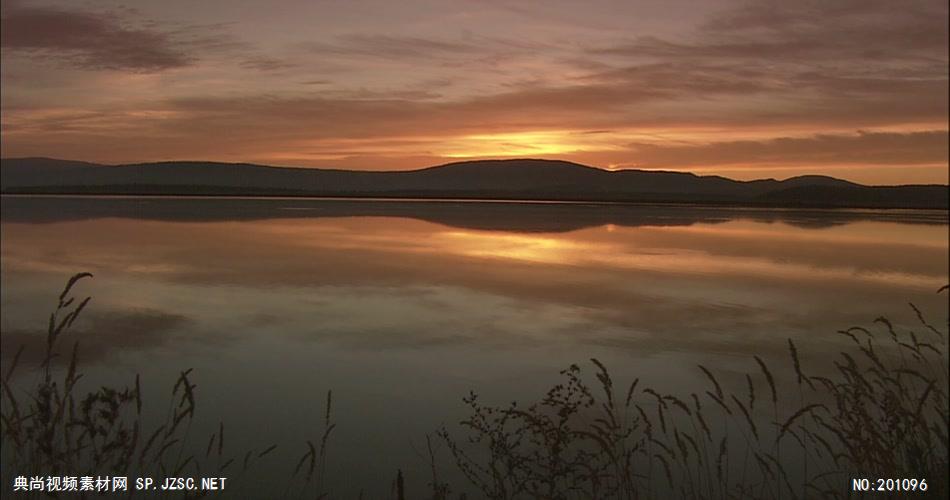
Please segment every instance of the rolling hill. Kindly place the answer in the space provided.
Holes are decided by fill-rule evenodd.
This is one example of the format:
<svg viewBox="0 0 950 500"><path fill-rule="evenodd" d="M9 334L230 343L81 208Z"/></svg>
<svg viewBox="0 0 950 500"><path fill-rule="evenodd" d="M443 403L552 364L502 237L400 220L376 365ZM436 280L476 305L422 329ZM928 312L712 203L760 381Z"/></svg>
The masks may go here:
<svg viewBox="0 0 950 500"><path fill-rule="evenodd" d="M45 158L9 158L0 160L0 190L5 194L124 194L177 195L393 197L697 203L779 206L897 208L948 208L948 187L943 185L867 186L825 176L802 176L779 181L774 179L739 181L717 176L699 176L691 173L635 170L610 171L564 161L531 159L468 161L409 171L358 171L278 167L260 165L186 161L132 164L115 166Z"/></svg>

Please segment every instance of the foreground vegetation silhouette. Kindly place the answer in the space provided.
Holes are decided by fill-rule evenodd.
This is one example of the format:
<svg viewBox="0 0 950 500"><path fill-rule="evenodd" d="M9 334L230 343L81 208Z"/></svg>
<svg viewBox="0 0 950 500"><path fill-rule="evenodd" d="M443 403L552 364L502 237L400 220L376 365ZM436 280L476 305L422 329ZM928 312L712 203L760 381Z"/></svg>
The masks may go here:
<svg viewBox="0 0 950 500"><path fill-rule="evenodd" d="M883 332L857 327L839 332L853 342L853 350L841 352L829 374L806 373L794 342L788 340L791 382L784 387L767 362L755 355L756 371L744 374L744 387L731 391L708 368L698 366L710 384L683 397L640 386L639 379L618 391L606 367L594 358L596 384L588 386L577 364L561 372L565 381L551 388L541 401L524 409L516 403L504 407L484 406L474 392L464 400L471 408L471 417L461 423L467 430L466 440L458 440L447 430L441 431L459 468L488 499L528 498L535 499L669 498L722 499L839 498L849 496L853 479L868 478L870 488L884 487L883 497L927 494L946 499L948 462L947 335L928 323L912 304L925 333L899 332L885 317L875 320Z"/></svg>
<svg viewBox="0 0 950 500"><path fill-rule="evenodd" d="M887 480L877 498L919 496L945 498L948 492L948 333L929 323L918 308L909 304L919 323L918 331L903 331L881 316L871 328L855 327L837 332L849 345L830 364L802 362L796 344L788 340L788 363L773 366L756 355L750 362L752 370L728 382L702 365L698 367L709 383L686 394L665 394L639 382L617 385L605 365L592 358L594 383L577 364L561 372L563 380L532 405L486 406L474 391L464 399L472 413L456 427L444 427L438 433L443 453L426 437L431 478L427 490L414 497L406 489L402 471L397 471L390 489L392 498L464 499L469 495L492 499L619 499L670 498L723 499L840 498L861 494L853 491L853 479ZM12 383L22 349L16 354L2 379L3 488L8 492L15 474L31 473L170 477L226 474L237 479L227 489L240 498L241 478L276 449L275 445L234 454L225 451L224 423L210 436L198 437L190 433L197 401L190 370L182 371L173 387L165 421L146 429L140 380L127 387L105 387L83 394L77 389L79 341L74 341L69 362L54 369L57 347L91 299L76 300L70 293L76 283L92 275L82 272L69 279L49 319L45 351L36 385ZM332 396L328 393L321 437L304 443L304 450L282 481L283 498L327 498L326 473L328 440L335 426L331 419ZM446 464L456 467L471 483L458 491L440 478ZM180 493L188 499L208 493L195 491Z"/></svg>
<svg viewBox="0 0 950 500"><path fill-rule="evenodd" d="M54 369L54 360L59 356L57 347L90 301L90 296L78 301L70 294L75 284L93 274L80 272L69 279L49 317L44 356L40 364L38 383L25 387L12 383L24 348L18 350L2 379L2 407L3 479L4 497L14 483L13 475L74 476L172 477L226 475L232 480L227 489L239 490L247 472L276 449L276 444L235 454L226 451L225 426L221 421L216 432L204 437L193 435L192 428L196 405L195 388L190 369L181 372L173 386L165 420L149 429L143 414L142 388L138 374L132 385L124 387L101 387L83 395L76 385L82 375L77 371L80 341L74 340L66 371ZM331 423L332 393L328 392L323 433L316 446L311 440L305 441L306 449L285 481L284 497L325 497L324 483L327 442L335 424ZM217 493L206 491L186 491L176 495L191 499ZM175 492L150 492L143 495L152 498L176 496ZM72 494L86 497L95 493L77 492ZM129 484L129 498L136 492Z"/></svg>

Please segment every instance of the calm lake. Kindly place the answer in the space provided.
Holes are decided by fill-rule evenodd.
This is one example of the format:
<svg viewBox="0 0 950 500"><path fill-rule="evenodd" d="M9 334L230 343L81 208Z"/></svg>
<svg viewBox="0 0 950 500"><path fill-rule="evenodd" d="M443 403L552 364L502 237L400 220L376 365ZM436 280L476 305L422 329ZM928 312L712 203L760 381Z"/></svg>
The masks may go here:
<svg viewBox="0 0 950 500"><path fill-rule="evenodd" d="M4 366L20 344L27 344L25 363L35 365L43 345L46 320L66 279L83 270L96 276L80 283L75 293L94 297L71 333L79 343L86 383L129 384L138 373L161 413L179 370L194 368L198 424L212 430L223 419L235 450L277 444L286 458L276 458L273 467L288 469L305 450L304 440L320 440L327 391L333 389L333 420L337 423L328 448L328 466L335 492L387 492L398 468L406 474L407 489L420 491L429 478L424 439L444 426L452 430L467 413L461 398L474 389L487 402L534 401L559 380L558 372L576 362L589 374L590 358L600 358L619 381L639 378L662 390L688 392L703 380L695 365L702 363L727 378L753 368L752 354L786 363L786 338L794 339L806 360L819 358L843 341L834 331L887 316L899 327L916 324L910 301L940 325L947 320L946 296L935 292L948 281L948 220L946 211L782 210L595 204L376 200L6 197L2 198L2 341ZM458 479L446 459L446 478Z"/></svg>

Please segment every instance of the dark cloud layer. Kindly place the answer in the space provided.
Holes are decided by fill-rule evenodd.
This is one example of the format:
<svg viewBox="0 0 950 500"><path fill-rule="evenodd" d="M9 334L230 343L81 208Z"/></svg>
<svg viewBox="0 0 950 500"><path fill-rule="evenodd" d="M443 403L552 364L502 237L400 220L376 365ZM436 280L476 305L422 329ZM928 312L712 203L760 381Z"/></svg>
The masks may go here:
<svg viewBox="0 0 950 500"><path fill-rule="evenodd" d="M928 121L946 121L947 112L948 55L947 2L928 1L901 2L782 2L770 1L754 2L716 15L691 36L674 39L644 36L588 50L591 55L611 58L615 67L592 74L589 79L675 89L687 95L709 98L724 91L769 98L770 104L752 109L759 120L795 121L808 116L817 123L835 123L861 127L861 121L869 126ZM738 101L736 110L747 109Z"/></svg>
<svg viewBox="0 0 950 500"><path fill-rule="evenodd" d="M183 51L167 33L152 29L126 27L116 15L35 7L4 8L1 21L0 44L4 49L32 51L39 57L46 57L66 61L81 68L140 71L154 71L185 66L193 61L192 57Z"/></svg>
<svg viewBox="0 0 950 500"><path fill-rule="evenodd" d="M946 1L914 0L899 3L884 1L814 1L788 2L766 0L748 3L738 8L720 13L704 24L692 40L668 40L647 35L612 47L598 49L604 53L640 57L652 57L665 59L750 60L761 62L802 62L810 65L825 61L841 63L879 63L885 60L936 62L946 58L948 37L946 24L948 9Z"/></svg>

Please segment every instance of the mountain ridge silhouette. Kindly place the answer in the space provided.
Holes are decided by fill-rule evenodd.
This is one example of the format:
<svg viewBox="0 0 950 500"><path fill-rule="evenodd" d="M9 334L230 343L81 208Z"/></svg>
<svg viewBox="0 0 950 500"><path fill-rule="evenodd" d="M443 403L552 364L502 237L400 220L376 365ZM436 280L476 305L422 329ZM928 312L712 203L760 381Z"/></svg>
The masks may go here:
<svg viewBox="0 0 950 500"><path fill-rule="evenodd" d="M173 161L111 165L38 157L0 159L0 190L5 194L82 194L268 196L393 197L417 198L511 199L566 201L610 201L621 202L727 204L779 206L882 208L947 208L947 185L868 186L824 175L802 175L783 180L765 179L742 181L714 175L704 176L688 172L640 170L607 170L568 161L539 159L471 160L401 171L371 171L273 166L255 164L194 161Z"/></svg>

